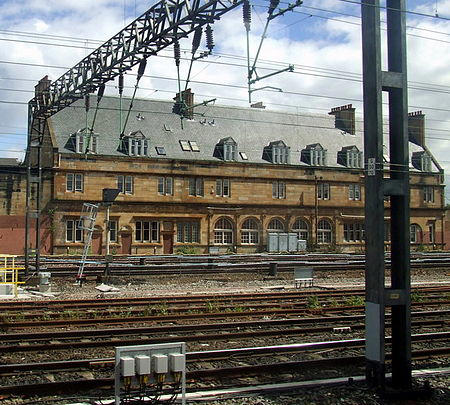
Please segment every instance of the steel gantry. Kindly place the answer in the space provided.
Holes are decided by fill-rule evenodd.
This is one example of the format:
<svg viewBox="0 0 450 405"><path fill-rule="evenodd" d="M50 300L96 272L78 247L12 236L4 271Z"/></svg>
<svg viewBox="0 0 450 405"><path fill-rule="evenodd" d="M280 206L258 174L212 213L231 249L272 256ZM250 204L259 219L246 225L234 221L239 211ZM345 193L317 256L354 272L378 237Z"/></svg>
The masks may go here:
<svg viewBox="0 0 450 405"><path fill-rule="evenodd" d="M107 82L131 69L143 60L186 37L193 31L205 25L212 24L223 15L241 4L243 0L162 0L153 6L55 81L43 80L36 88L36 95L29 103L28 143L26 160L27 168L26 226L25 235L25 265L27 274L31 255L35 254L35 268L39 271L40 251L40 217L42 193L42 151L47 119L67 106L102 87ZM35 226L35 249L30 249L32 222L33 218Z"/></svg>

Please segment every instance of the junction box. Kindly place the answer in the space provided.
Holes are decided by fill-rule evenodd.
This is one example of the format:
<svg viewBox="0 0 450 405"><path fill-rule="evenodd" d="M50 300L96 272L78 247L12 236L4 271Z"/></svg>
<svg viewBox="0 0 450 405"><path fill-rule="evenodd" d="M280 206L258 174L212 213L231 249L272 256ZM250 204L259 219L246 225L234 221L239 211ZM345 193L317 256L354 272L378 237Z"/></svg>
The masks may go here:
<svg viewBox="0 0 450 405"><path fill-rule="evenodd" d="M158 403L173 401L175 396L181 396L181 403L185 405L185 391L186 359L185 342L175 343L119 347L115 347L115 404L119 405L130 401L144 399L149 402L158 400Z"/></svg>

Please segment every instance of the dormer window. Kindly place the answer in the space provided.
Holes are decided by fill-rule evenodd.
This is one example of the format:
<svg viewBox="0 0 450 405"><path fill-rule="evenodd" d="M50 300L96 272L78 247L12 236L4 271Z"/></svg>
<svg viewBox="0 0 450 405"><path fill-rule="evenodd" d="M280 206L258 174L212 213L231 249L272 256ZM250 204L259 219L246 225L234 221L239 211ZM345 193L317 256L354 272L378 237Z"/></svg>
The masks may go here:
<svg viewBox="0 0 450 405"><path fill-rule="evenodd" d="M301 161L312 166L326 166L327 162L327 151L321 145L317 143L318 144L313 144L309 145L304 149L302 150L301 155Z"/></svg>
<svg viewBox="0 0 450 405"><path fill-rule="evenodd" d="M362 168L363 160L363 155L356 146L352 145L354 146L343 147L341 151L338 152L337 159L338 163L349 168Z"/></svg>
<svg viewBox="0 0 450 405"><path fill-rule="evenodd" d="M237 158L237 144L232 137L228 137L220 140L216 145L214 152L214 156L225 161L235 161Z"/></svg>
<svg viewBox="0 0 450 405"><path fill-rule="evenodd" d="M83 128L72 134L69 138L66 144L66 147L76 153L98 153L98 134L93 132L89 129Z"/></svg>
<svg viewBox="0 0 450 405"><path fill-rule="evenodd" d="M77 133L76 136L76 152L79 153L84 153L84 133Z"/></svg>
<svg viewBox="0 0 450 405"><path fill-rule="evenodd" d="M280 141L271 142L269 145L264 148L263 153L263 159L275 164L288 164L290 160L290 148L286 146L284 142L280 140Z"/></svg>
<svg viewBox="0 0 450 405"><path fill-rule="evenodd" d="M130 156L148 156L148 141L141 131L131 132L129 135L122 137L122 152Z"/></svg>
<svg viewBox="0 0 450 405"><path fill-rule="evenodd" d="M421 151L423 152L414 152L412 155L412 164L414 168L423 172L431 172L432 170L432 162L431 155L425 151Z"/></svg>

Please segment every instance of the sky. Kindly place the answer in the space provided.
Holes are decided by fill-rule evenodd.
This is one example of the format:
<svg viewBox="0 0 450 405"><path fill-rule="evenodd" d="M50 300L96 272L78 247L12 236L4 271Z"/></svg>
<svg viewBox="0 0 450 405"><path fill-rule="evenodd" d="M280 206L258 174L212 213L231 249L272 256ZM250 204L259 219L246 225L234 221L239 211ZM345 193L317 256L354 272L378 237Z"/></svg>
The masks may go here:
<svg viewBox="0 0 450 405"><path fill-rule="evenodd" d="M156 1L128 0L0 0L0 157L15 157L22 160L26 146L27 120L27 103L33 96L34 87L38 80L47 74L54 81L96 48L153 5ZM257 73L262 76L294 65L294 71L282 73L256 83L253 88L268 86L273 87L252 93L252 102L262 101L268 108L295 113L327 113L333 107L351 103L357 109L357 120L362 121L362 77L360 0L304 0L301 6L271 21L257 63ZM426 117L426 144L447 172L446 183L450 183L450 0L408 0L406 4L408 60L409 112L422 110ZM213 25L215 48L211 55L193 63L190 86L198 101L216 98L218 104L248 106L246 54L246 32L242 19L242 10L240 6L223 17ZM178 89L177 75L172 49L167 49L149 58L144 78L140 82L137 97L172 100ZM254 59L266 20L269 0L255 0L250 2L252 6L252 19L250 35L250 57ZM190 56L192 37L181 41L182 55L180 78L186 80ZM124 95L131 96L135 83L135 75L126 74ZM118 95L115 82L109 82L105 94ZM288 3L282 0L279 7L285 8ZM450 203L450 187L447 187L448 203ZM205 49L204 37L200 49ZM386 18L382 9L382 22ZM386 32L382 23L382 36Z"/></svg>

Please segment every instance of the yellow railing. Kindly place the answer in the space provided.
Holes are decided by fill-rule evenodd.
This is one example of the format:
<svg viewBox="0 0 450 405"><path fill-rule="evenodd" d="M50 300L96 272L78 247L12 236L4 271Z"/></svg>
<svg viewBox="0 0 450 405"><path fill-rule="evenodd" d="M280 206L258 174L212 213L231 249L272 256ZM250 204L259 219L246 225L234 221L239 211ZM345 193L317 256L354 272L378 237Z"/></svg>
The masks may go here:
<svg viewBox="0 0 450 405"><path fill-rule="evenodd" d="M18 278L18 271L24 269L24 267L17 267L15 262L17 256L12 255L8 255L0 254L0 284L7 284L12 285L14 296L17 297L18 295L18 284L22 284L25 282L20 282Z"/></svg>

